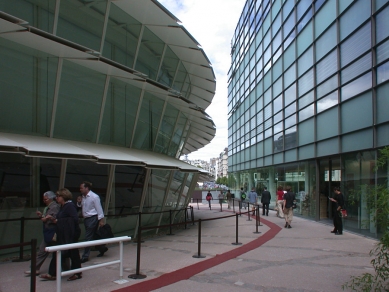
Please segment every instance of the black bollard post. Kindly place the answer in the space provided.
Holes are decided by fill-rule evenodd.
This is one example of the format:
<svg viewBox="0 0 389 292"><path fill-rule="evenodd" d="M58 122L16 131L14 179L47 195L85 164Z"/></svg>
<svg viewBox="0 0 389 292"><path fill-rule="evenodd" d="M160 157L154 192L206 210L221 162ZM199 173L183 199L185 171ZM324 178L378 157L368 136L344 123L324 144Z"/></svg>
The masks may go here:
<svg viewBox="0 0 389 292"><path fill-rule="evenodd" d="M194 220L194 211L192 205L191 208L191 214L192 226L195 225Z"/></svg>
<svg viewBox="0 0 389 292"><path fill-rule="evenodd" d="M24 216L20 218L20 244L21 244L24 242L24 236L25 222L25 218ZM19 254L19 258L17 259L12 260L12 262L19 262L26 261L30 260L30 257L28 257L24 258L24 249L23 245L21 245L20 245Z"/></svg>
<svg viewBox="0 0 389 292"><path fill-rule="evenodd" d="M37 245L37 239L32 239L31 242L31 271L30 288L30 292L35 292L36 290L36 257L37 251L36 253Z"/></svg>
<svg viewBox="0 0 389 292"><path fill-rule="evenodd" d="M165 235L174 235L172 232L172 210L169 210L169 233Z"/></svg>
<svg viewBox="0 0 389 292"><path fill-rule="evenodd" d="M248 217L247 221L251 221L250 214L251 210L250 212L250 203L248 203L248 208L247 206L248 213Z"/></svg>
<svg viewBox="0 0 389 292"><path fill-rule="evenodd" d="M256 216L256 231L252 233L258 234L260 233L262 233L258 231L258 227L259 213L259 206L257 206L256 210L255 208Z"/></svg>
<svg viewBox="0 0 389 292"><path fill-rule="evenodd" d="M262 226L260 223L260 216L259 205L258 208L258 220L257 218L258 222L258 226Z"/></svg>
<svg viewBox="0 0 389 292"><path fill-rule="evenodd" d="M197 205L199 211L199 208L198 199L196 199L197 201Z"/></svg>
<svg viewBox="0 0 389 292"><path fill-rule="evenodd" d="M198 251L197 255L193 255L193 258L205 258L205 256L201 255L201 219L199 219L198 226Z"/></svg>
<svg viewBox="0 0 389 292"><path fill-rule="evenodd" d="M185 219L184 229L187 229L187 223L186 225L187 219L187 213L188 209L186 207L185 209L185 217L184 221Z"/></svg>
<svg viewBox="0 0 389 292"><path fill-rule="evenodd" d="M141 243L141 212L139 212L138 227L138 233L137 238L138 236L137 247L137 256L136 269L136 273L134 274L129 275L128 278L135 279L143 279L147 277L146 275L140 274L140 261Z"/></svg>
<svg viewBox="0 0 389 292"><path fill-rule="evenodd" d="M238 242L238 214L236 214L236 241L233 243L231 244L236 245L240 245L243 243Z"/></svg>
<svg viewBox="0 0 389 292"><path fill-rule="evenodd" d="M233 205L233 213L235 213L235 203L234 205L235 199L232 199Z"/></svg>

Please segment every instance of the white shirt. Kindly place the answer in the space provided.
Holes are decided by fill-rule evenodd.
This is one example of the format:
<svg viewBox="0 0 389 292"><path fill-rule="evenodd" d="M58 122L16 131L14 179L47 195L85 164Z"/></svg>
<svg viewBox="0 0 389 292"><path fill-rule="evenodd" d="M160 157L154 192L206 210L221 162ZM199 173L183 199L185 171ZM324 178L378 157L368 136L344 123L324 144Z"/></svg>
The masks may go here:
<svg viewBox="0 0 389 292"><path fill-rule="evenodd" d="M104 218L104 214L102 208L100 200L100 198L98 195L91 191L90 190L86 196L82 195L82 213L84 218L87 218L96 215L98 216L98 220Z"/></svg>

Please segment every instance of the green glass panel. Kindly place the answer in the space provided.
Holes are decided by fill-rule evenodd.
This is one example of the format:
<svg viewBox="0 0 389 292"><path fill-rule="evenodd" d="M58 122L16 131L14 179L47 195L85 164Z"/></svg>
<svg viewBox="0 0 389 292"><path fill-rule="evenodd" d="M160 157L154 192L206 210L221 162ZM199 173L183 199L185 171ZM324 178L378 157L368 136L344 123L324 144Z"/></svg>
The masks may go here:
<svg viewBox="0 0 389 292"><path fill-rule="evenodd" d="M103 56L113 60L114 61L129 67L133 69L137 45L141 28L141 24L136 20L115 5L115 1L111 3L109 22L108 22L106 34L103 51Z"/></svg>
<svg viewBox="0 0 389 292"><path fill-rule="evenodd" d="M341 104L341 127L342 133L345 133L357 130L366 127L373 126L372 96L372 92L368 92L358 97L352 99L347 102Z"/></svg>
<svg viewBox="0 0 389 292"><path fill-rule="evenodd" d="M146 27L144 27L144 30L136 64L135 69L147 75L150 79L156 80L157 76L158 69L160 64L162 55L164 48L164 42L160 39Z"/></svg>
<svg viewBox="0 0 389 292"><path fill-rule="evenodd" d="M58 36L96 51L100 52L101 39L103 30L105 14L107 4L107 0L81 1L61 1L60 4L57 34ZM86 5L82 2L87 2L88 5Z"/></svg>
<svg viewBox="0 0 389 292"><path fill-rule="evenodd" d="M302 145L308 144L314 142L315 137L314 130L315 132L314 125L314 118L312 118L303 122L298 125L298 138L299 146Z"/></svg>
<svg viewBox="0 0 389 292"><path fill-rule="evenodd" d="M158 78L158 82L159 82L169 87L172 85L176 70L179 63L179 59L178 58L171 49L167 46L165 52Z"/></svg>
<svg viewBox="0 0 389 292"><path fill-rule="evenodd" d="M339 147L338 142L338 138L334 138L326 140L317 143L317 156L324 156L328 155L335 154L339 153L338 149Z"/></svg>
<svg viewBox="0 0 389 292"><path fill-rule="evenodd" d="M289 46L287 50L285 51L283 60L284 62L284 69L287 69L294 61L295 63L296 57L296 53L295 42L293 42L293 44Z"/></svg>
<svg viewBox="0 0 389 292"><path fill-rule="evenodd" d="M329 110L322 113L317 116L316 133L317 137L317 141L326 139L332 137L339 135L338 130L338 124L339 120L338 113L338 107Z"/></svg>
<svg viewBox="0 0 389 292"><path fill-rule="evenodd" d="M179 114L179 111L175 108L169 104L167 104L162 122L159 133L158 132L157 141L154 150L156 152L167 154L169 145L172 138L175 125L176 122Z"/></svg>
<svg viewBox="0 0 389 292"><path fill-rule="evenodd" d="M309 24L307 24L303 31L298 35L297 40L297 53L299 57L312 43L313 41L313 26L311 21Z"/></svg>
<svg viewBox="0 0 389 292"><path fill-rule="evenodd" d="M58 59L52 56L17 44L1 38L0 40L0 129L7 132L24 133L38 133L45 136L49 135L56 75L58 64Z"/></svg>
<svg viewBox="0 0 389 292"><path fill-rule="evenodd" d="M339 2L339 13L341 13L353 2L355 1L353 0L342 0L340 1Z"/></svg>
<svg viewBox="0 0 389 292"><path fill-rule="evenodd" d="M377 88L377 109L376 107L377 112L377 123L379 123L388 122L389 120L388 110L389 106L389 99L388 95L389 89L389 83L386 83Z"/></svg>
<svg viewBox="0 0 389 292"><path fill-rule="evenodd" d="M106 144L112 144L122 146L129 146L131 142L139 101L141 93L141 89L128 84L115 78L111 78L109 88L107 94L102 124L100 132L99 143Z"/></svg>
<svg viewBox="0 0 389 292"><path fill-rule="evenodd" d="M75 140L91 142L96 142L97 129L100 115L103 94L106 76L74 63L64 60L60 84L54 131L54 137Z"/></svg>
<svg viewBox="0 0 389 292"><path fill-rule="evenodd" d="M187 82L189 81L189 77L187 72L183 64L181 63L180 62L179 66L175 80L173 84L172 88L180 92L184 96L186 96L186 94L185 94L188 88L188 86Z"/></svg>
<svg viewBox="0 0 389 292"><path fill-rule="evenodd" d="M371 1L354 1L352 6L341 16L340 21L340 40L344 39L371 16ZM338 1L342 3L347 1Z"/></svg>
<svg viewBox="0 0 389 292"><path fill-rule="evenodd" d="M323 5L317 14L316 13L315 20L315 38L316 38L335 20L336 16L336 0L330 0L326 2L324 6ZM336 38L336 35L333 36Z"/></svg>
<svg viewBox="0 0 389 292"><path fill-rule="evenodd" d="M385 39L385 38L389 36L389 30L387 29L389 26L389 6L388 6L376 16L376 42L378 43Z"/></svg>
<svg viewBox="0 0 389 292"><path fill-rule="evenodd" d="M51 33L53 32L54 14L55 9L56 1L42 0L4 0L0 2L0 10L6 13L14 16L28 22L28 24L41 30Z"/></svg>
<svg viewBox="0 0 389 292"><path fill-rule="evenodd" d="M372 129L368 129L366 130L352 133L347 135L343 135L341 139L342 145L342 152L346 152L360 150L366 149L373 148L373 131ZM355 142L358 141L357 143Z"/></svg>
<svg viewBox="0 0 389 292"><path fill-rule="evenodd" d="M316 52L316 61L320 60L323 56L327 54L333 48L337 45L336 24L334 24L317 40L315 48Z"/></svg>
<svg viewBox="0 0 389 292"><path fill-rule="evenodd" d="M134 148L146 150L153 150L154 143L156 136L161 117L164 101L158 98L147 92L146 92L143 97L139 115L137 121L136 130L132 144L133 149Z"/></svg>
<svg viewBox="0 0 389 292"><path fill-rule="evenodd" d="M298 77L299 77L305 73L313 64L313 46L311 46L298 60Z"/></svg>

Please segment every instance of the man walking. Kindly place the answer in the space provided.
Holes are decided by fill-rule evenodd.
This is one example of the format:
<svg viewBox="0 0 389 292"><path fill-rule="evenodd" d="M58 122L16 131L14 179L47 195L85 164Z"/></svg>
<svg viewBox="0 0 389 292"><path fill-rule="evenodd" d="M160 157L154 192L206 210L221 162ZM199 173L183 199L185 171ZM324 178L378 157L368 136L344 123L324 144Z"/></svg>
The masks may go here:
<svg viewBox="0 0 389 292"><path fill-rule="evenodd" d="M85 240L88 241L93 240L96 232L98 228L104 225L104 215L99 196L91 191L92 183L85 181L80 185L80 191L82 195L82 213L84 218L85 232ZM82 256L81 262L84 263L88 261L90 252L90 247L86 247ZM95 247L101 252L96 257L100 257L104 255L104 253L108 251L108 248L104 245Z"/></svg>
<svg viewBox="0 0 389 292"><path fill-rule="evenodd" d="M269 210L269 206L271 199L271 195L269 191L268 192L267 187L264 187L264 192L263 190L261 198L262 208L263 212L262 213L263 217L265 214L265 210L266 212L266 216L268 216Z"/></svg>
<svg viewBox="0 0 389 292"><path fill-rule="evenodd" d="M258 196L256 192L255 193L255 188L253 187L251 191L250 191L248 196L250 204L252 205L252 215L255 215L255 207L257 204L257 200Z"/></svg>

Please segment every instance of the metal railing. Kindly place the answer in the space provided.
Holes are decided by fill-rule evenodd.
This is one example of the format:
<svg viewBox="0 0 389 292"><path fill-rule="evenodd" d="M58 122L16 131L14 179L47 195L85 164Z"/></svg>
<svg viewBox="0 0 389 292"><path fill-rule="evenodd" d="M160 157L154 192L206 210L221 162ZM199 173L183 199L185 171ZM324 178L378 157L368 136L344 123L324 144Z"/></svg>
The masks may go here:
<svg viewBox="0 0 389 292"><path fill-rule="evenodd" d="M125 236L113 238L97 240L85 242L68 244L54 246L50 247L46 247L46 252L56 252L56 267L57 275L56 280L57 288L57 292L61 292L61 276L64 276L102 267L116 264L120 263L119 272L120 279L124 278L123 277L123 241L130 241L132 237ZM61 261L61 257L62 251L79 248L94 246L97 245L108 244L110 243L119 243L119 249L120 251L119 260L112 261L94 265L82 268L62 272Z"/></svg>

